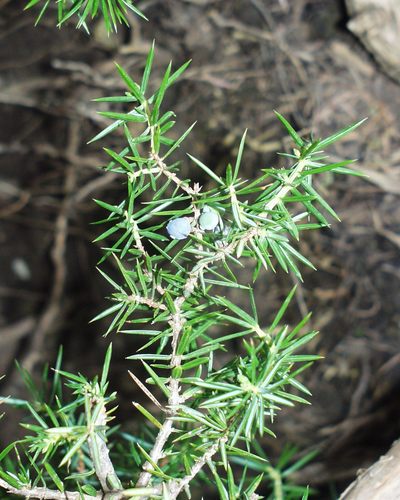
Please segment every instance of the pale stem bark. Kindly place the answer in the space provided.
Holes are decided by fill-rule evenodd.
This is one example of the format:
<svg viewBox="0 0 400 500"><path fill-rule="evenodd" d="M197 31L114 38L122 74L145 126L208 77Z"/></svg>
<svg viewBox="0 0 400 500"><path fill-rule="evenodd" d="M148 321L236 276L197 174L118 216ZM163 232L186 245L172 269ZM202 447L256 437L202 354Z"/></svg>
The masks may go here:
<svg viewBox="0 0 400 500"><path fill-rule="evenodd" d="M192 480L201 470L204 466L218 451L221 443L226 443L229 437L224 436L215 443L205 452L203 456L198 459L194 464L190 471L190 473L180 480L176 481L169 485L169 493L171 500L175 500L180 493Z"/></svg>
<svg viewBox="0 0 400 500"><path fill-rule="evenodd" d="M42 487L32 488L28 486L17 488L13 487L6 482L2 479L0 479L0 487L9 493L14 495L18 495L26 498L27 499L54 500L98 500L107 499L102 493L98 493L95 497L87 495L83 495L78 492L63 492L50 490Z"/></svg>
<svg viewBox="0 0 400 500"><path fill-rule="evenodd" d="M279 202L283 200L287 194L291 191L294 182L304 169L306 166L306 159L300 159L296 167L295 167L285 183L280 189L278 193L266 204L265 209L268 210L273 210Z"/></svg>
<svg viewBox="0 0 400 500"><path fill-rule="evenodd" d="M120 490L122 490L122 485L116 473L113 465L109 456L109 451L105 434L105 431L97 429L95 428L106 428L107 424L107 415L105 405L103 404L96 419L93 423L88 440L89 452L94 466L95 472L104 493ZM94 399L93 406L98 402Z"/></svg>
<svg viewBox="0 0 400 500"><path fill-rule="evenodd" d="M76 492L64 491L64 492L53 490L43 487L31 487L27 485L16 488L10 485L4 480L0 478L0 488L2 488L10 494L20 496L26 499L51 500L121 500L131 498L135 494L141 493L135 489L121 490L115 490L107 493L99 492L94 496L89 495ZM160 492L155 488L151 488L146 491L147 495L156 495Z"/></svg>

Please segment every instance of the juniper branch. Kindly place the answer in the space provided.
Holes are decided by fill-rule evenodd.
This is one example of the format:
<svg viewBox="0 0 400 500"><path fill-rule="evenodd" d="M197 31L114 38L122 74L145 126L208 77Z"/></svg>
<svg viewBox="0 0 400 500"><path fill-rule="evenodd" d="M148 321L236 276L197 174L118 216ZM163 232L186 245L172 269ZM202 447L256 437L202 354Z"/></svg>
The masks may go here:
<svg viewBox="0 0 400 500"><path fill-rule="evenodd" d="M198 184L181 178L175 164L167 165L165 159L182 144L192 127L175 141L165 135L175 123L172 110L162 114L160 110L165 92L186 68L186 63L173 73L169 64L158 89L149 96L147 89L153 58L153 46L148 56L140 86L118 65L118 71L129 90L122 96L100 98L104 103L135 103L128 113L101 112L116 121L93 139L98 140L122 125L129 145L119 153L105 149L112 159L107 169L116 174L126 174L128 196L115 205L96 200L109 214L105 220L111 224L95 241L112 239L112 246L107 244L102 261L112 254L124 279L122 285L100 270L113 288L113 305L98 315L97 319L114 315L107 333L113 330L150 337L149 341L129 359L141 359L150 376L149 384L157 386L168 399L162 405L148 387L131 373L132 379L165 417L162 423L139 403L132 403L158 431L150 444L140 445L144 435L134 436L109 428L110 412L106 407L116 394L107 395L111 345L107 352L101 377L90 382L83 376L55 370L67 380L66 385L72 393L72 402L63 402L60 382L55 382L52 396L46 400L45 391L32 389L34 405L25 401L32 423L25 424L30 434L0 453L8 471L2 471L0 486L12 494L53 500L148 498L161 496L175 500L207 464L218 483L220 498L259 498L255 493L261 479L249 464L259 461L276 486L283 476L279 470L269 469L267 458L260 447L253 446L254 437L273 430L266 427L281 405L308 403L309 392L296 377L319 356L296 352L317 333L302 330L308 319L304 317L293 329L280 323L294 292L290 292L267 331L259 323L254 299L250 291L251 313L222 296L211 294L214 285L248 291L239 281L231 264L240 264L240 257L255 259L254 280L262 268L273 268L272 258L286 271L300 275L296 260L312 267L311 263L293 247L291 238L299 239L300 230L329 226L323 212L335 216L334 211L312 185L311 175L328 171L349 174L348 161L326 164L323 148L359 126L354 124L324 140L308 142L300 137L284 117L278 116L297 146L289 156L295 162L287 169L268 168L256 179L249 181L238 177L246 133L241 139L236 164L227 166L225 176L220 176L200 161L188 155L216 185L204 192ZM213 356L234 338L244 340L244 353L235 355L222 366L215 365ZM215 323L233 325L240 330L217 338L210 329ZM241 479L236 483L230 461L236 457L246 463ZM136 487L123 490L121 479L137 477ZM131 135L130 122L144 125L137 138ZM306 215L314 217L316 222L298 223ZM293 213L291 202L302 207L303 213ZM144 158L141 147L150 143L150 152ZM79 492L62 492L73 483ZM111 437L121 436L114 447L108 443ZM82 463L95 470L81 474ZM219 451L227 477L219 469ZM16 453L18 465L14 466L9 454ZM147 190L153 195L142 202L142 195ZM144 464L135 447L136 443L146 460ZM51 485L43 488L27 484L32 476L32 484ZM29 389L34 383L23 373ZM125 324L134 324L133 330L124 330ZM155 352L143 352L151 346L156 346ZM149 323L163 326L149 330ZM66 464L69 468L67 477L62 469ZM102 492L93 488L99 482ZM300 393L292 394L292 386ZM50 488L54 483L59 491Z"/></svg>
<svg viewBox="0 0 400 500"><path fill-rule="evenodd" d="M122 493L114 497L110 494L97 493L95 497L77 492L72 492L66 491L64 492L51 490L44 487L33 487L27 486L16 488L12 486L2 479L0 479L0 487L11 494L21 496L29 499L52 500L118 500L123 498Z"/></svg>
<svg viewBox="0 0 400 500"><path fill-rule="evenodd" d="M256 226L247 230L241 239L236 240L218 250L212 258L205 259L196 264L189 274L181 296L175 299L174 303L175 311L171 316L169 323L172 329L172 344L171 367L172 373L174 369L181 365L181 357L176 354L178 344L179 336L182 331L185 320L182 310L182 305L192 294L196 288L200 277L207 268L226 258L227 255L234 253L239 244L248 242L263 233L264 229L260 226ZM173 430L173 419L176 413L176 407L183 402L180 392L179 379L174 378L173 374L171 374L169 385L170 395L168 402L168 408L169 414L158 434L154 445L150 455L153 463L157 464L162 457L164 448ZM304 169L306 165L306 160L299 160L298 164L292 171L287 184L282 185L279 190L266 205L267 210L272 210L287 194L290 190L292 185ZM136 487L145 487L150 483L153 469L153 465L148 462L146 462L140 475ZM216 453L218 446L212 454Z"/></svg>
<svg viewBox="0 0 400 500"><path fill-rule="evenodd" d="M103 399L92 398L91 402L96 412L96 417L90 426L89 431L88 443L90 455L94 466L97 477L104 493L121 490L123 486L116 473L110 457L104 429L106 429L108 420L106 408ZM95 407L100 404L100 408Z"/></svg>

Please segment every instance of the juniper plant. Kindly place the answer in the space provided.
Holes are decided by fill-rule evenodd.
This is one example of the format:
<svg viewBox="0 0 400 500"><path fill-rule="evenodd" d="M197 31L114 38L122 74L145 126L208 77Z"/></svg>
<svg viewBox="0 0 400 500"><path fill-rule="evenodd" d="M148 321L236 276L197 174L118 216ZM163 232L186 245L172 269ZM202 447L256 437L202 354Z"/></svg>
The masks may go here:
<svg viewBox="0 0 400 500"><path fill-rule="evenodd" d="M45 13L53 8L57 11L57 21L59 27L72 18L77 18L77 28L83 28L89 33L88 20L100 16L104 21L108 32L117 31L118 25L123 24L129 26L128 15L130 11L142 18L147 19L141 11L137 8L132 0L30 0L26 3L25 10L35 7L39 8L39 12L35 24L39 23Z"/></svg>
<svg viewBox="0 0 400 500"><path fill-rule="evenodd" d="M246 132L241 139L235 161L221 174L188 153L188 162L204 176L203 186L183 177L180 164L172 159L177 149L181 148L193 125L177 139L170 134L175 124L175 112L163 108L164 96L189 64L173 71L170 63L157 90L151 91L150 79L155 46L149 52L141 81L137 83L118 65L118 72L126 87L125 95L96 99L115 110L100 111L113 122L92 140L98 142L117 129L122 129L127 145L121 152L105 148L110 158L105 170L119 174L127 195L117 204L95 200L107 215L98 223L105 228L96 239L104 243L104 259L115 259L120 278L111 277L99 268L112 289L111 305L94 319L111 317L106 335L114 331L144 339L137 351L127 357L132 361L131 379L149 400L147 406L134 402L134 412L145 422L134 436L111 424L117 394L109 392L108 372L111 360L111 344L107 351L102 374L93 380L61 369L61 351L54 370L52 388L48 388L49 372L45 370L42 384L36 387L27 373L20 369L33 399L7 401L26 410L31 418L23 424L28 436L7 446L0 454L0 486L8 493L32 498L63 499L176 498L181 495L189 497L202 485L224 500L265 498L263 477L273 483L271 498L299 498L303 490L282 482L287 463L273 470L261 445L265 436L274 436L273 422L281 407L307 403L310 393L301 380L301 373L320 357L302 351L318 332L307 330L308 315L293 325L284 324L284 316L294 294L293 288L269 325L259 321L253 286L262 272L280 268L301 278L299 265L314 266L295 246L303 231L329 226L336 214L314 185L313 178L321 173L358 174L349 168L350 160L330 164L323 150L359 126L360 121L322 140L303 139L282 115L275 113L294 143L293 152L285 154L287 167L262 169L250 180L241 175ZM237 272L243 266L252 268L252 283L241 283ZM240 304L233 301L231 291L240 296ZM139 369L143 369L148 378L138 377Z"/></svg>

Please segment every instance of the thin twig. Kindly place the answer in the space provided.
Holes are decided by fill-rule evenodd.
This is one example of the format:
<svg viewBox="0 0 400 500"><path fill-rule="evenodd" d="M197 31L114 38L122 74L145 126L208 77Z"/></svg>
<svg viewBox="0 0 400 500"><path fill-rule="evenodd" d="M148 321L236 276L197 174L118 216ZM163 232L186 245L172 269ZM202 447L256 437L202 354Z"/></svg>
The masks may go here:
<svg viewBox="0 0 400 500"><path fill-rule="evenodd" d="M29 351L24 357L21 363L27 371L32 371L42 354L44 346L49 334L57 323L62 311L62 301L67 272L65 258L67 243L69 223L72 209L74 207L72 194L75 189L77 172L76 165L72 164L68 168L65 176L64 185L64 197L61 208L55 223L55 231L53 243L51 250L51 258L53 263L54 269L53 281L49 300L47 305L29 339ZM70 128L70 134L68 148L69 151L74 151L78 148L79 130L79 125L76 121L72 121ZM13 376L8 381L9 387L13 382Z"/></svg>
<svg viewBox="0 0 400 500"><path fill-rule="evenodd" d="M90 435L88 439L89 452L92 460L96 475L100 483L104 493L121 490L122 489L122 485L116 473L113 465L109 456L109 450L108 448L104 430L106 428L108 420L107 413L104 401L98 401L95 397L92 401L93 407L100 403L101 406L100 411L97 412L97 416L92 425L90 431Z"/></svg>
<svg viewBox="0 0 400 500"><path fill-rule="evenodd" d="M93 193L98 193L101 188L110 186L114 180L118 178L117 174L109 172L107 174L97 177L91 180L86 184L78 190L74 196L74 203L79 203L83 201Z"/></svg>
<svg viewBox="0 0 400 500"><path fill-rule="evenodd" d="M34 329L35 325L35 320L31 315L16 322L11 325L7 325L0 330L0 348L4 348L4 346L12 344L18 341L30 333Z"/></svg>
<svg viewBox="0 0 400 500"><path fill-rule="evenodd" d="M127 301L139 304L148 306L150 308L154 309L167 310L167 308L164 304L147 297L142 297L138 295L130 295L127 297Z"/></svg>
<svg viewBox="0 0 400 500"><path fill-rule="evenodd" d="M153 447L151 451L150 456L152 462L156 464L160 459L162 455L164 447L172 431L172 419L167 418L164 422L158 434ZM146 487L149 483L151 479L154 468L150 462L146 461L143 467L143 471L142 471L136 484L136 488L142 487Z"/></svg>
<svg viewBox="0 0 400 500"><path fill-rule="evenodd" d="M52 490L44 487L31 487L27 485L19 488L16 488L10 485L4 480L0 478L0 487L11 494L23 497L26 499L51 500L120 500L132 497L135 494L145 493L133 489L123 490L115 490L108 492L97 492L95 496L91 495L87 495L80 492L76 492L64 491L64 492ZM157 495L158 491L155 487L146 491L147 494L152 496Z"/></svg>
<svg viewBox="0 0 400 500"><path fill-rule="evenodd" d="M167 166L161 158L156 154L152 154L152 158L156 163L161 173L166 177L174 183L192 199L191 205L193 212L193 231L195 235L198 239L202 239L202 234L197 225L197 222L201 214L200 210L196 203L197 196L201 190L200 184L195 183L193 187L188 185L182 180L177 176L177 174L168 170Z"/></svg>
<svg viewBox="0 0 400 500"><path fill-rule="evenodd" d="M168 399L168 410L169 414L158 434L153 448L150 455L153 464L157 464L163 454L163 450L167 441L173 430L173 418L176 413L176 407L183 402L180 393L180 389L179 380L171 377L169 384L170 395ZM175 311L171 316L169 323L172 329L172 344L171 371L181 365L181 356L176 354L179 337L184 327L185 319L181 309L188 295L183 294L182 296L176 298L174 302ZM143 470L140 475L136 487L144 487L148 485L151 479L154 468L151 463L147 462L143 465ZM190 290L189 296L194 289L199 277L200 267L199 271L189 276L184 288L187 292Z"/></svg>
<svg viewBox="0 0 400 500"><path fill-rule="evenodd" d="M270 201L266 204L265 209L269 211L273 210L279 202L283 200L285 197L291 190L294 186L294 182L304 169L306 166L306 159L300 159L295 167L292 171L287 180L280 189Z"/></svg>
<svg viewBox="0 0 400 500"><path fill-rule="evenodd" d="M0 487L7 491L8 493L21 496L27 499L54 500L91 500L95 499L100 500L104 500L107 498L102 493L98 493L95 497L77 492L64 492L56 491L41 487L32 488L28 486L17 488L10 485L2 479L0 479Z"/></svg>
<svg viewBox="0 0 400 500"><path fill-rule="evenodd" d="M178 481L172 483L169 487L169 492L171 500L174 500L185 487L189 485L190 481L197 475L208 461L217 453L219 449L221 444L225 444L228 439L228 436L224 436L215 443L195 462L190 471L186 476Z"/></svg>
<svg viewBox="0 0 400 500"><path fill-rule="evenodd" d="M179 178L175 172L168 170L167 166L157 154L152 154L151 157L156 163L158 167L160 172L161 172L170 180L177 185L180 189L186 193L191 197L196 196L197 193L194 188L187 185L184 181Z"/></svg>

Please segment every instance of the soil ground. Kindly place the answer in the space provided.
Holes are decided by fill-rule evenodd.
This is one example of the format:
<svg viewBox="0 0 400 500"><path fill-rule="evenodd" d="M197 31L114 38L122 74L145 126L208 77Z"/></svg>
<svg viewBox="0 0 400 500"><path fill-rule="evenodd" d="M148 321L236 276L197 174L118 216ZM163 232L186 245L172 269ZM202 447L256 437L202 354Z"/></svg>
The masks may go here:
<svg viewBox="0 0 400 500"><path fill-rule="evenodd" d="M66 368L96 374L108 341L99 337L105 325L87 323L101 309L110 290L94 269L102 251L92 243L98 229L89 223L102 217L91 198L117 200L121 193L118 179L97 169L106 159L100 147L121 145L123 139L117 134L102 144L85 144L105 123L90 100L122 90L112 61L116 61L135 77L139 75L153 37L157 40L156 75L172 60L176 66L191 58L191 67L171 94L167 105L176 110L181 132L195 119L199 122L186 144L187 150L218 171L233 158L244 128L249 129L245 163L246 175L251 177L257 169L283 161L275 153L289 148L273 108L290 118L301 132L322 136L368 115L369 119L355 136L354 133L331 150L333 158L359 158L358 166L371 174L369 179L322 177L318 184L343 220L326 231L306 235L300 248L313 261L319 272L304 271L304 282L298 289L292 321L311 309L314 313L312 326L322 331L312 348L325 357L304 377L313 394L312 406L282 413L274 428L278 438L265 444L272 456L278 456L285 443L295 444L302 453L314 449L320 452L297 479L318 489L317 499L334 498L354 477L358 469L372 464L400 433L399 285L400 281L400 86L386 76L354 37L346 30L347 15L341 0L146 0L139 3L151 21L147 24L132 18L133 30L121 29L117 36L108 38L99 22L91 38L69 26L58 31L50 14L35 29L33 12L22 13L23 0L0 1L0 371L7 374L0 392L18 394L21 389L12 361L17 358L30 369L55 359L58 344L63 343ZM265 321L270 317L295 279L280 273L266 276L258 291L265 298ZM119 390L126 420L136 418L122 400L132 401L134 389L126 372L130 364L121 360L113 374L113 385ZM134 349L131 339L115 336L115 360ZM1 439L17 431L10 419L3 420Z"/></svg>

